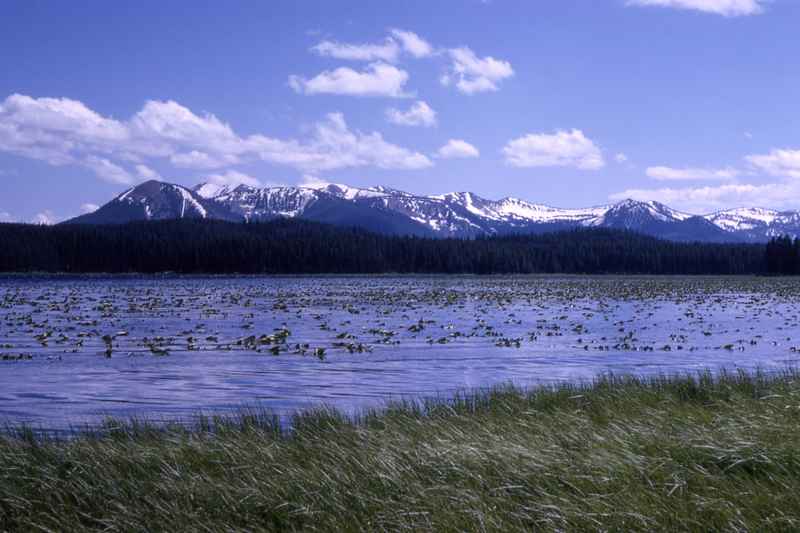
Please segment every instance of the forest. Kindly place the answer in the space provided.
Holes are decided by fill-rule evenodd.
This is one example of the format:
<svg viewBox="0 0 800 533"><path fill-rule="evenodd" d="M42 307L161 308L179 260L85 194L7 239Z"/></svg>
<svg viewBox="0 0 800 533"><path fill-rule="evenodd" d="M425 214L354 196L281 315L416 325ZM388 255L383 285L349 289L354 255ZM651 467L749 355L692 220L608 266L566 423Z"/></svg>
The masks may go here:
<svg viewBox="0 0 800 533"><path fill-rule="evenodd" d="M371 273L530 274L534 273L613 274L799 274L800 241L777 239L767 245L741 244L681 243L662 240L627 231L604 229L584 229L545 234L508 235L473 239L441 239L379 235L358 229L338 227L304 221L282 219L260 223L236 223L202 220L174 220L130 223L123 225L72 225L42 226L18 224L0 224L0 272L122 273L317 274Z"/></svg>
<svg viewBox="0 0 800 533"><path fill-rule="evenodd" d="M793 239L787 236L772 239L766 246L766 271L772 274L783 275L800 275L800 239Z"/></svg>

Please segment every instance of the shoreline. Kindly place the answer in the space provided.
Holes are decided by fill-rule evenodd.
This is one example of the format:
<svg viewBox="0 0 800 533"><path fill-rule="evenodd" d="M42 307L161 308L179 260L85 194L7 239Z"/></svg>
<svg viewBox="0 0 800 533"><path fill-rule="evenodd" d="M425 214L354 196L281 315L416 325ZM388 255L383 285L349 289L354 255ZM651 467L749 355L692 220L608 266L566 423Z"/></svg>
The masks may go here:
<svg viewBox="0 0 800 533"><path fill-rule="evenodd" d="M654 377L606 376L589 383L539 387L524 391L509 386L463 394L450 401L432 399L394 404L382 411L368 411L353 420L334 410L321 408L296 414L291 431L280 430L271 414L251 410L229 417L200 419L193 429L182 426L156 427L143 421L110 422L104 431L86 432L74 439L40 439L24 428L0 438L0 529L183 529L187 528L281 530L317 528L325 530L402 529L468 530L725 529L766 530L792 529L800 521L800 370L787 369L776 374L731 372Z"/></svg>

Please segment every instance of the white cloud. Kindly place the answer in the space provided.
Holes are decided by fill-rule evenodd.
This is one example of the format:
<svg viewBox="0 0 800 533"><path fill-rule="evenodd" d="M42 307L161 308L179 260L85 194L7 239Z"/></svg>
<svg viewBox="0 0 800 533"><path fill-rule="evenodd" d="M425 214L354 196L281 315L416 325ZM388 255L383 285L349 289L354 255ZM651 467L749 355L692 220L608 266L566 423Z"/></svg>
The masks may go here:
<svg viewBox="0 0 800 533"><path fill-rule="evenodd" d="M438 157L446 159L457 158L477 158L480 154L478 149L465 141L457 139L451 139L443 146L437 152Z"/></svg>
<svg viewBox="0 0 800 533"><path fill-rule="evenodd" d="M746 184L726 184L718 186L710 186L687 188L631 189L610 195L611 200L621 200L629 198L644 201L655 200L685 211L701 214L705 214L715 211L744 206L759 206L780 209L797 207L797 199L800 194L800 184L794 183L771 183L762 185Z"/></svg>
<svg viewBox="0 0 800 533"><path fill-rule="evenodd" d="M704 213L725 209L753 205L778 209L796 209L800 193L800 150L775 149L766 154L745 156L745 160L756 170L785 179L781 182L760 184L734 183L712 186L677 188L641 189L631 189L609 196L614 200L629 198L640 200L657 200L691 212ZM729 180L744 174L736 169L673 169L666 167L654 167L648 169L648 175L657 179L668 180L708 179Z"/></svg>
<svg viewBox="0 0 800 533"><path fill-rule="evenodd" d="M170 158L170 162L175 166L180 168L199 169L211 169L229 166L237 164L239 160L237 156L229 154L222 154L218 156L212 156L207 153L196 150L188 152L173 154Z"/></svg>
<svg viewBox="0 0 800 533"><path fill-rule="evenodd" d="M138 153L159 156L167 156L178 152L181 147L186 147L215 154L233 155L242 150L241 141L230 126L208 112L200 116L174 101L148 101L141 110L132 119L129 126L135 141L131 148Z"/></svg>
<svg viewBox="0 0 800 533"><path fill-rule="evenodd" d="M396 29L392 29L390 32L392 36L399 40L404 50L417 58L427 57L433 54L433 47L426 41L413 32Z"/></svg>
<svg viewBox="0 0 800 533"><path fill-rule="evenodd" d="M366 133L350 130L341 114L333 112L314 125L310 136L304 140L272 138L258 133L242 138L227 124L210 114L199 115L175 102L148 101L130 120L122 122L102 117L79 102L62 99L38 99L16 95L0 103L0 150L47 161L53 165L72 164L88 167L101 179L114 183L129 185L145 179L156 179L160 176L148 164L152 161L165 161L177 166L193 168L221 168L260 160L308 171L370 166L389 169L413 169L429 167L433 164L425 155L388 142L378 132Z"/></svg>
<svg viewBox="0 0 800 533"><path fill-rule="evenodd" d="M663 166L656 166L646 168L646 173L648 177L661 181L701 180L730 180L739 176L740 172L733 168L714 169L702 168L675 168Z"/></svg>
<svg viewBox="0 0 800 533"><path fill-rule="evenodd" d="M763 12L766 0L628 0L627 5L634 6L653 6L692 10L721 15L728 17L742 16L759 14Z"/></svg>
<svg viewBox="0 0 800 533"><path fill-rule="evenodd" d="M99 205L92 203L85 203L81 205L80 210L83 214L87 214L92 213L98 210L100 207Z"/></svg>
<svg viewBox="0 0 800 533"><path fill-rule="evenodd" d="M499 89L498 83L514 74L513 68L509 62L496 59L490 56L479 58L469 47L461 47L448 50L452 63L448 72L443 75L440 80L443 85L448 86L453 83L460 92L467 94L472 94L480 92L495 91Z"/></svg>
<svg viewBox="0 0 800 533"><path fill-rule="evenodd" d="M199 116L173 101L148 101L138 113L128 121L121 121L101 116L80 102L64 98L35 98L16 94L8 97L0 104L0 150L23 156L46 161L53 165L80 164L87 166L103 179L117 183L129 184L136 180L131 173L109 159L139 162L142 158L165 157L175 154L182 148L199 149L232 157L241 147L241 141L229 127L212 115Z"/></svg>
<svg viewBox="0 0 800 533"><path fill-rule="evenodd" d="M4 211L0 211L0 222L12 222L13 220L13 216L9 213Z"/></svg>
<svg viewBox="0 0 800 533"><path fill-rule="evenodd" d="M135 165L135 169L140 179L147 180L160 179L160 175L154 170L147 166L142 164Z"/></svg>
<svg viewBox="0 0 800 533"><path fill-rule="evenodd" d="M417 101L407 111L403 111L393 108L389 108L386 112L387 120L392 123L405 126L421 126L430 127L436 125L436 113L425 101Z"/></svg>
<svg viewBox="0 0 800 533"><path fill-rule="evenodd" d="M773 149L770 153L759 155L749 155L744 159L756 168L769 174L775 176L795 178L800 178L800 150L782 149Z"/></svg>
<svg viewBox="0 0 800 533"><path fill-rule="evenodd" d="M615 161L620 164L628 162L628 158L626 154L622 153L617 153L615 156Z"/></svg>
<svg viewBox="0 0 800 533"><path fill-rule="evenodd" d="M629 198L641 200L657 200L688 211L702 213L737 207L754 205L778 209L796 209L800 195L800 150L782 149L774 149L766 154L745 156L745 160L756 170L785 179L781 182L760 184L733 183L716 186L677 188L643 189L631 189L609 196L615 200ZM669 169L665 167L655 167L647 170L650 177L663 176L656 179L719 179L723 180L736 178L743 173L733 169L710 170L706 169Z"/></svg>
<svg viewBox="0 0 800 533"><path fill-rule="evenodd" d="M424 155L390 143L384 140L380 133L364 133L350 130L342 114L338 113L327 114L326 120L316 123L312 139L304 144L297 141L276 141L265 139L260 155L264 160L285 164L312 171L327 170L351 167L373 166L386 169L418 169L432 166L432 162Z"/></svg>
<svg viewBox="0 0 800 533"><path fill-rule="evenodd" d="M130 174L123 168L107 159L92 155L88 155L84 161L83 164L94 172L99 178L112 183L129 185L134 183L138 180Z"/></svg>
<svg viewBox="0 0 800 533"><path fill-rule="evenodd" d="M585 170L594 170L604 167L605 163L601 150L580 130L574 129L568 132L560 130L553 134L531 134L509 141L503 149L507 164L518 167L539 167L562 166L574 167Z"/></svg>
<svg viewBox="0 0 800 533"><path fill-rule="evenodd" d="M207 177L206 182L221 186L233 186L244 185L252 187L261 187L262 183L257 179L241 172L231 170L222 174L214 174Z"/></svg>
<svg viewBox="0 0 800 533"><path fill-rule="evenodd" d="M405 52L416 58L423 58L433 54L433 47L426 41L413 32L397 29L390 29L390 35L380 44L358 43L343 43L335 41L325 40L312 47L311 51L321 56L345 60L395 63L399 58L401 52Z"/></svg>
<svg viewBox="0 0 800 533"><path fill-rule="evenodd" d="M378 61L395 62L400 52L400 47L394 39L387 38L385 42L381 44L355 44L341 43L333 41L323 41L311 48L312 51L322 56L332 57L337 59L363 61Z"/></svg>
<svg viewBox="0 0 800 533"><path fill-rule="evenodd" d="M0 105L0 150L46 161L54 165L76 163L73 152L109 152L116 146L129 140L129 132L125 125L115 120L102 117L78 101L65 98L35 98L18 94L11 94Z"/></svg>
<svg viewBox="0 0 800 533"><path fill-rule="evenodd" d="M357 71L348 67L340 67L331 71L324 71L313 78L307 79L297 76L290 76L289 81L290 86L298 93L309 95L324 94L332 94L358 96L376 96L398 98L411 96L404 91L404 87L408 80L409 76L407 72L387 63L374 63L369 65L365 71Z"/></svg>

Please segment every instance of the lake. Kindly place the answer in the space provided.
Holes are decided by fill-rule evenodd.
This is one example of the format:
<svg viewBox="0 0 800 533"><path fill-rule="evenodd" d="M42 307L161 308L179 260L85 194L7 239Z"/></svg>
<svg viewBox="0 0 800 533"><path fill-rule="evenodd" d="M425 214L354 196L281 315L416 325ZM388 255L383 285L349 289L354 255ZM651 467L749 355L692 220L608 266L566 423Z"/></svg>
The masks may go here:
<svg viewBox="0 0 800 533"><path fill-rule="evenodd" d="M451 395L455 392L510 382L524 386L568 380L588 380L602 373L666 374L707 369L783 369L800 361L800 281L791 279L696 277L388 277L11 277L0 278L0 422L57 430L100 421L107 416L178 420L199 413L218 413L244 406L259 406L284 414L324 403L349 412L393 399Z"/></svg>

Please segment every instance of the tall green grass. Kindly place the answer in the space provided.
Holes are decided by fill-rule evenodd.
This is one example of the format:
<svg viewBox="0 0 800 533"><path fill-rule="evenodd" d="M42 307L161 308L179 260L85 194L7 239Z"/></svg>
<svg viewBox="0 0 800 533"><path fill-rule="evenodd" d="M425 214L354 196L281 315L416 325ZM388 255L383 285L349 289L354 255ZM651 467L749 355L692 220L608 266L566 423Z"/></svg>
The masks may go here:
<svg viewBox="0 0 800 533"><path fill-rule="evenodd" d="M509 387L442 400L401 403L354 418L324 408L296 415L289 431L273 416L253 409L233 417L200 419L193 427L114 421L66 440L45 437L27 429L17 429L0 438L0 530L63 531L88 529L133 531L320 530L326 531L389 530L486 531L535 530L604 530L627 531L677 530L786 531L800 529L800 373L789 371L776 375L736 373L653 378L605 377L591 384L547 387L524 391Z"/></svg>

